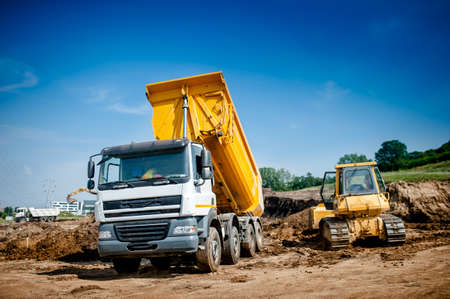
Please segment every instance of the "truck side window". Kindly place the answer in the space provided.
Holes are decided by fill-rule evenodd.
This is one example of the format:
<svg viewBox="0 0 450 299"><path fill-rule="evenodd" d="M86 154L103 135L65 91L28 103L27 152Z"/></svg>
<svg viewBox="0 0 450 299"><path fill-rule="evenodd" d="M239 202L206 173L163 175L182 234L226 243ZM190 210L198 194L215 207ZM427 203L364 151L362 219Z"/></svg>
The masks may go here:
<svg viewBox="0 0 450 299"><path fill-rule="evenodd" d="M200 179L201 177L201 148L193 145L192 148L192 161L193 165L194 179Z"/></svg>

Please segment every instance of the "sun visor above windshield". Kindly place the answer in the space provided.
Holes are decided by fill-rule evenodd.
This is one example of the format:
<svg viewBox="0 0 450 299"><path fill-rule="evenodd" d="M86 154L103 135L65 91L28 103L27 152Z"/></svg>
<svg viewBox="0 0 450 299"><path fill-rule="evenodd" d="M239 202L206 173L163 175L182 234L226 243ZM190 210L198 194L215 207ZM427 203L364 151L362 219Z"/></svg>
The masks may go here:
<svg viewBox="0 0 450 299"><path fill-rule="evenodd" d="M173 149L182 148L189 144L189 140L181 138L182 139L162 140L152 141L148 142L134 143L112 147L104 148L101 153L103 156L107 156L127 154L134 154L148 152L160 151Z"/></svg>

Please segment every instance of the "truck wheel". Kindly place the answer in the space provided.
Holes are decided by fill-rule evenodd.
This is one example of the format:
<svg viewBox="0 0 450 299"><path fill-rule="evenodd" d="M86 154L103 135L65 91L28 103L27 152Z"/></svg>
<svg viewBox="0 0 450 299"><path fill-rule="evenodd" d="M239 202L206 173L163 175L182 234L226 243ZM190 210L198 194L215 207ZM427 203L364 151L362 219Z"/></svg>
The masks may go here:
<svg viewBox="0 0 450 299"><path fill-rule="evenodd" d="M220 236L216 228L211 226L209 229L209 234L204 244L204 248L198 250L196 254L197 264L198 268L202 271L207 272L216 272L220 264L221 260L221 254L222 252Z"/></svg>
<svg viewBox="0 0 450 299"><path fill-rule="evenodd" d="M256 251L258 252L262 251L263 247L263 235L261 226L259 222L255 222L255 235L256 247Z"/></svg>
<svg viewBox="0 0 450 299"><path fill-rule="evenodd" d="M151 257L150 260L152 265L159 270L165 270L169 268L170 266L170 259L167 257Z"/></svg>
<svg viewBox="0 0 450 299"><path fill-rule="evenodd" d="M232 226L232 229L229 238L224 243L224 247L223 262L226 264L231 264L229 265L237 264L239 260L240 256L240 243L239 234L238 230L236 226Z"/></svg>
<svg viewBox="0 0 450 299"><path fill-rule="evenodd" d="M122 274L135 273L138 271L140 265L141 259L142 258L133 258L127 259L123 258L125 259L115 259L111 260L113 261L114 268L118 274Z"/></svg>
<svg viewBox="0 0 450 299"><path fill-rule="evenodd" d="M249 225L246 231L246 236L247 242L243 243L243 255L247 257L254 257L256 254L256 244L255 231L253 226L250 222Z"/></svg>

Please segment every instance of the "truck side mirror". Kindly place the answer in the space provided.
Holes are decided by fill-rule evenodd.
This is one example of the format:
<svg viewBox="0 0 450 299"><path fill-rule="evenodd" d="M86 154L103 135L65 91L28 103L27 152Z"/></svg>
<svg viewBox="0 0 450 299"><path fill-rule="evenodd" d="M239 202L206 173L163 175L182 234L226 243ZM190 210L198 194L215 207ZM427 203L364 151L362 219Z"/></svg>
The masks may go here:
<svg viewBox="0 0 450 299"><path fill-rule="evenodd" d="M212 169L208 167L204 167L203 169L202 167L202 178L203 180L212 179L213 175L211 170Z"/></svg>
<svg viewBox="0 0 450 299"><path fill-rule="evenodd" d="M202 179L206 180L208 179L212 179L213 175L212 170L212 162L210 153L204 148L203 149L201 153L201 163L202 169L201 173Z"/></svg>
<svg viewBox="0 0 450 299"><path fill-rule="evenodd" d="M204 148L203 147L201 154L201 162L202 168L203 168L207 167L212 168L212 162L210 153Z"/></svg>
<svg viewBox="0 0 450 299"><path fill-rule="evenodd" d="M87 183L87 189L90 190L94 189L95 187L95 182L91 179L89 179Z"/></svg>
<svg viewBox="0 0 450 299"><path fill-rule="evenodd" d="M91 159L90 158L88 163L87 170L87 174L89 179L92 179L94 177L95 171L95 164L93 160Z"/></svg>

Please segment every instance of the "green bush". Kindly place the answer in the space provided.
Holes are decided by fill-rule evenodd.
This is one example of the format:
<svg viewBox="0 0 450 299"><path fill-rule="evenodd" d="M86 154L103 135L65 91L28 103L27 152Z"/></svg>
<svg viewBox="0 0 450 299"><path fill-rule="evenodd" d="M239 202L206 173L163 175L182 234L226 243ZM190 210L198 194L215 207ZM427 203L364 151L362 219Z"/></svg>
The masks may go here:
<svg viewBox="0 0 450 299"><path fill-rule="evenodd" d="M260 168L260 172L262 179L263 184L263 188L270 188L275 191L290 191L302 189L314 186L318 186L322 184L322 178L313 177L312 174L308 172L306 176L295 176L285 169L276 169L269 167L264 167Z"/></svg>

